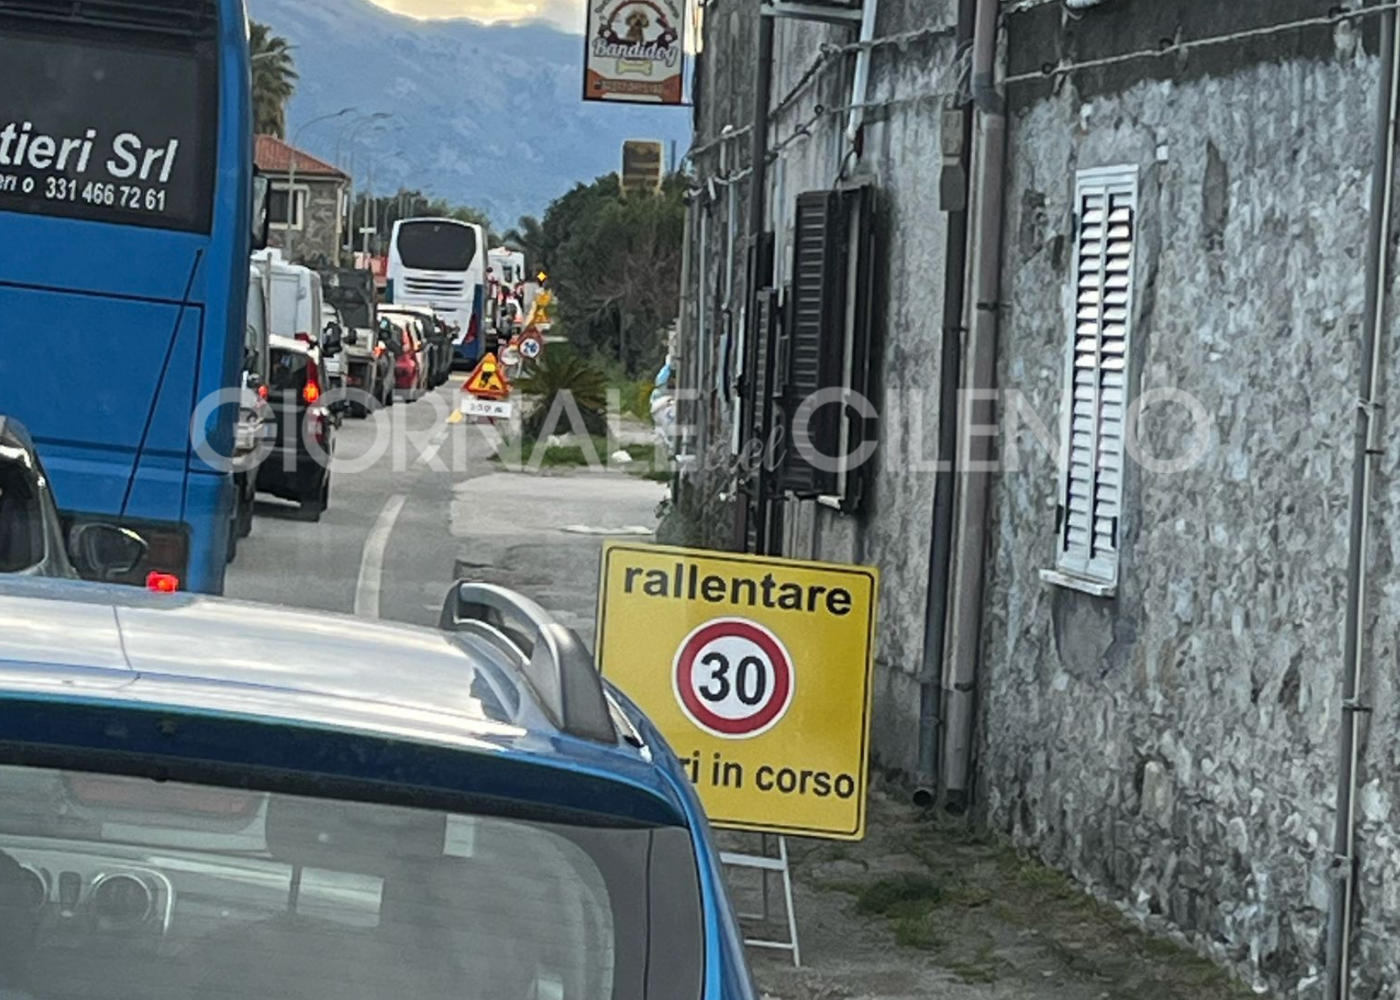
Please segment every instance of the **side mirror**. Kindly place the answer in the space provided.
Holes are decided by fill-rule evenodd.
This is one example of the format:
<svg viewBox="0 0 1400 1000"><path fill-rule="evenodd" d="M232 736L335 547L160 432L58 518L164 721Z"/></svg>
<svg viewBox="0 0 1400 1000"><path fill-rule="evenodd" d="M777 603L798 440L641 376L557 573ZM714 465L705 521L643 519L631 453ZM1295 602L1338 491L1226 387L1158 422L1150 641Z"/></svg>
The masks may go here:
<svg viewBox="0 0 1400 1000"><path fill-rule="evenodd" d="M351 329L344 334L344 343L353 346L357 346L359 342L359 334L357 329Z"/></svg>
<svg viewBox="0 0 1400 1000"><path fill-rule="evenodd" d="M338 323L333 322L326 325L324 332L321 345L324 353L329 356L338 353L342 346L342 329Z"/></svg>
<svg viewBox="0 0 1400 1000"><path fill-rule="evenodd" d="M148 550L147 542L134 531L110 524L95 523L77 525L69 532L68 543L69 556L74 565L84 577L104 581L108 581L132 572L145 560Z"/></svg>

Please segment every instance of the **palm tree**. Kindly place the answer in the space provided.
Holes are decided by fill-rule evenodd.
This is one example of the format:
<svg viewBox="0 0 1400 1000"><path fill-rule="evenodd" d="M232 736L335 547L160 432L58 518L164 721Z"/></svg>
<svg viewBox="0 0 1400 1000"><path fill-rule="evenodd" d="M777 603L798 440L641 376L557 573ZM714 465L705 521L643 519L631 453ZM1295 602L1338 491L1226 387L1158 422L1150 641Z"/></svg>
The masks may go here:
<svg viewBox="0 0 1400 1000"><path fill-rule="evenodd" d="M516 227L507 231L503 238L504 245L524 251L528 268L539 269L546 265L544 258L545 241L543 227L537 218L527 215L520 218Z"/></svg>
<svg viewBox="0 0 1400 1000"><path fill-rule="evenodd" d="M254 131L259 134L271 134L285 139L286 131L286 105L295 91L298 74L295 68L290 46L286 39L273 34L269 25L252 22L250 30L250 44L252 56L252 75L254 110Z"/></svg>

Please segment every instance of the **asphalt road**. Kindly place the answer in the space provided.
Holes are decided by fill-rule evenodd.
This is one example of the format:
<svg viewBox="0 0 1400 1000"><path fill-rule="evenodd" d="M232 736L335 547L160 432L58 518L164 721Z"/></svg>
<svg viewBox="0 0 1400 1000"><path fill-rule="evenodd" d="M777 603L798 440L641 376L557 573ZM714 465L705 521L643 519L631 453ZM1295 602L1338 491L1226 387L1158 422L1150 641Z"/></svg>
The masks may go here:
<svg viewBox="0 0 1400 1000"><path fill-rule="evenodd" d="M237 558L228 573L226 591L231 597L428 625L435 624L452 581L460 576L510 586L527 593L591 641L601 540L610 536L646 537L655 527L655 507L666 492L661 485L616 472L559 474L508 472L492 459L494 430L470 423L447 423L462 385L460 376L428 398L410 404L400 403L365 420L346 419L338 434L330 506L317 524L301 520L296 506L260 494L252 536L241 541Z"/></svg>

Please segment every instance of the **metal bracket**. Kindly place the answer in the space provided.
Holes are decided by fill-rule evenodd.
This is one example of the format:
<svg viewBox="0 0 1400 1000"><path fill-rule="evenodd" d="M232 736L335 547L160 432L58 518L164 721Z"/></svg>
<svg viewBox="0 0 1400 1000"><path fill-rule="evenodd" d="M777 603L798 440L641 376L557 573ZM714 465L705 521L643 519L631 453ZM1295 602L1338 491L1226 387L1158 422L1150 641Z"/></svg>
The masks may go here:
<svg viewBox="0 0 1400 1000"><path fill-rule="evenodd" d="M776 858L769 854L769 834L760 834L760 855L721 852L721 863L730 867L757 870L762 881L762 911L756 914L748 913L739 914L741 919L766 922L771 918L770 906L769 875L781 873L788 930L788 940L780 941L746 938L744 943L750 947L790 952L794 967L801 968L800 947L793 898L792 880L786 838L780 835L776 837L778 854Z"/></svg>
<svg viewBox="0 0 1400 1000"><path fill-rule="evenodd" d="M847 8L797 0L773 0L761 7L762 16L824 22L835 24L860 25L863 15L863 5Z"/></svg>

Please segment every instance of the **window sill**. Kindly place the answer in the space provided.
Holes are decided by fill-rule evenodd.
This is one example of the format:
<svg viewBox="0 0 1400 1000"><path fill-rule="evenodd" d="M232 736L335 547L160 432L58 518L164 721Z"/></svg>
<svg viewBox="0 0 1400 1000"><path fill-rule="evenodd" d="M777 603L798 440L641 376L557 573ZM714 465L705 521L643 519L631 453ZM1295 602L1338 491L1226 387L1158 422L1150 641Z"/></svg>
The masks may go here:
<svg viewBox="0 0 1400 1000"><path fill-rule="evenodd" d="M1042 569L1039 574L1042 582L1048 585L1057 586L1085 593L1096 597L1111 598L1116 596L1116 585L1090 579L1066 573L1060 570Z"/></svg>

